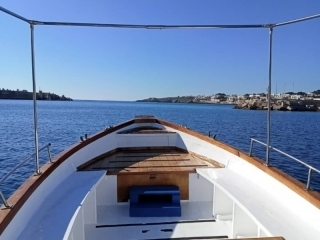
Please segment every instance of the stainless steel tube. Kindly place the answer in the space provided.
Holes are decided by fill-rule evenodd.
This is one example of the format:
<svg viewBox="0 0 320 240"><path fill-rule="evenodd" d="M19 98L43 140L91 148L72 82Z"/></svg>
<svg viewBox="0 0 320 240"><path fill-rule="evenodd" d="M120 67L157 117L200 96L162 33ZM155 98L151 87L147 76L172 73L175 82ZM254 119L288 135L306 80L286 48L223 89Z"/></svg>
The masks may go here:
<svg viewBox="0 0 320 240"><path fill-rule="evenodd" d="M284 22L278 23L273 26L277 27L282 26L290 24L292 24L300 22L309 20L313 19L318 18L320 17L320 14L316 14L316 15L306 17L294 20L292 20Z"/></svg>
<svg viewBox="0 0 320 240"><path fill-rule="evenodd" d="M273 28L270 28L269 31L269 74L268 93L268 101L267 120L267 143L266 156L266 160L265 165L269 166L270 148L270 140L271 114L271 85L272 63L272 42L273 32Z"/></svg>
<svg viewBox="0 0 320 240"><path fill-rule="evenodd" d="M40 170L39 159L39 153L38 138L38 134L37 115L37 110L36 91L36 87L35 70L35 66L34 47L34 25L32 24L30 24L31 36L31 49L32 67L32 71L33 91L33 100L34 120L34 138L35 146L36 166L36 175L40 175L41 174Z"/></svg>
<svg viewBox="0 0 320 240"><path fill-rule="evenodd" d="M253 156L252 155L253 141L254 142L252 138L251 139L250 145L249 156Z"/></svg>
<svg viewBox="0 0 320 240"><path fill-rule="evenodd" d="M66 26L89 27L94 27L117 28L124 28L147 29L213 29L218 28L216 29L225 28L234 29L234 28L238 29L243 28L268 28L270 24L258 24L236 25L231 25L233 24L227 25L215 24L193 25L145 25L123 24L119 24L97 23L90 23L68 22L59 22L37 21L33 21L31 22L35 25L41 25L62 26Z"/></svg>
<svg viewBox="0 0 320 240"><path fill-rule="evenodd" d="M28 22L29 22L29 20L11 11L0 6L0 11L1 11L14 17L23 21Z"/></svg>
<svg viewBox="0 0 320 240"><path fill-rule="evenodd" d="M11 208L13 207L9 205L4 196L1 190L0 192L0 197L6 209Z"/></svg>
<svg viewBox="0 0 320 240"><path fill-rule="evenodd" d="M50 162L53 163L51 154L50 149L51 144L49 143L47 146L48 157Z"/></svg>
<svg viewBox="0 0 320 240"><path fill-rule="evenodd" d="M311 180L312 169L310 168L309 168L307 181L306 188L307 192L310 188Z"/></svg>

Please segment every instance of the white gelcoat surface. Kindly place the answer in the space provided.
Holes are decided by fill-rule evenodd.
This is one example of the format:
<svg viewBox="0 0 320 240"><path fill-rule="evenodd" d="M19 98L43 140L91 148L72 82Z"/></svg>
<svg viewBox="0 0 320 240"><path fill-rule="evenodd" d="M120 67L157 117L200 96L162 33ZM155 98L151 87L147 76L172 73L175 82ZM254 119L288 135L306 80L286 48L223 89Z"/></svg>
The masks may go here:
<svg viewBox="0 0 320 240"><path fill-rule="evenodd" d="M89 224L96 223L97 216L96 215L96 187L93 187L88 193L83 200L81 204L82 208L83 224ZM103 177L104 179L104 176Z"/></svg>
<svg viewBox="0 0 320 240"><path fill-rule="evenodd" d="M76 217L73 223L72 230L72 235L73 239L79 240L83 240L85 239L84 224L84 218L82 209L80 209L80 210L76 216Z"/></svg>
<svg viewBox="0 0 320 240"><path fill-rule="evenodd" d="M229 169L223 168L219 168L215 169L197 169L197 172L222 190L252 219L253 219L258 226L263 229L263 232L268 232L273 236L282 236L287 240L309 240L318 239L320 235L320 228L316 229L311 226L308 222L302 220L295 214L294 209L288 209L286 206L289 202L284 200L281 201L268 193L262 188L244 178L240 175ZM317 222L320 223L320 218Z"/></svg>
<svg viewBox="0 0 320 240"><path fill-rule="evenodd" d="M97 206L106 205L115 205L117 202L117 176L115 175L105 175L97 185L96 188L96 204Z"/></svg>
<svg viewBox="0 0 320 240"><path fill-rule="evenodd" d="M232 236L233 238L237 238L239 236L246 236L247 238L251 237L251 238L260 236L259 235L259 229L258 224L256 224L254 220L235 203L234 202L233 217L232 222L233 220Z"/></svg>
<svg viewBox="0 0 320 240"><path fill-rule="evenodd" d="M64 235L64 236L63 240L68 239L68 240L72 240L74 239L73 236L73 228L75 228L76 227L74 223L75 223L76 219L81 213L81 206L79 206L76 210L70 221L66 231Z"/></svg>
<svg viewBox="0 0 320 240"><path fill-rule="evenodd" d="M17 239L23 229L28 226L28 223L31 222L31 218L43 203L49 194L50 195L53 190L73 172L75 171L74 166L69 162L63 162L57 170L52 172L41 185L37 188L20 209L13 219L2 234L1 237L4 239Z"/></svg>
<svg viewBox="0 0 320 240"><path fill-rule="evenodd" d="M196 173L190 173L189 176L189 200L190 202L195 201L202 201L200 202L207 201L211 201L212 203L213 197L213 185L203 177ZM210 211L212 212L212 205Z"/></svg>
<svg viewBox="0 0 320 240"><path fill-rule="evenodd" d="M83 199L94 185L105 173L105 171L92 171L90 172L75 172L63 181L57 188L53 189L50 195L45 200L31 218L33 220L28 222L28 226L23 231L17 239L25 240L26 239L44 239L49 240L62 239L71 219L79 206L80 206ZM83 221L80 219L76 218L76 221ZM9 238L1 238L10 240L15 238L7 239Z"/></svg>
<svg viewBox="0 0 320 240"><path fill-rule="evenodd" d="M217 218L222 219L232 219L233 215L233 211L234 205L232 199L224 192L218 187L215 184L214 189L215 196L214 194L213 209L213 213Z"/></svg>

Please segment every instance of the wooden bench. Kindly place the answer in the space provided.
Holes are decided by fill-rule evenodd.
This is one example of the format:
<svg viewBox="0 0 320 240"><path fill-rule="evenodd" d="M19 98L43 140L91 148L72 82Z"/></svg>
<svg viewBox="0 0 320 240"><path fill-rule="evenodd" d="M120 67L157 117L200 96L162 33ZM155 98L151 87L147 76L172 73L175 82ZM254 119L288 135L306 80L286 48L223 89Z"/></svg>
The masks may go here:
<svg viewBox="0 0 320 240"><path fill-rule="evenodd" d="M181 216L180 194L179 187L175 186L134 186L130 188L130 217L166 217Z"/></svg>

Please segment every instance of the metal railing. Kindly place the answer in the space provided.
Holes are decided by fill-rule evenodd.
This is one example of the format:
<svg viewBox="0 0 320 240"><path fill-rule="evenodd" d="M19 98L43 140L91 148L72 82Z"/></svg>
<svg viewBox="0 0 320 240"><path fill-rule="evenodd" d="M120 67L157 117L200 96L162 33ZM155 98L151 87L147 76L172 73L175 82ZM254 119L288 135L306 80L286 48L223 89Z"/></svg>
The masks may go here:
<svg viewBox="0 0 320 240"><path fill-rule="evenodd" d="M308 175L306 187L305 189L308 190L310 189L312 171L314 171L320 174L320 170L294 157L274 147L270 146L269 145L269 149L273 150L295 161L303 165L309 169L308 171ZM249 154L249 156L252 156L253 144L255 142L267 147L267 144L253 138L250 138L251 140ZM268 166L269 166L269 159L266 159L265 165Z"/></svg>
<svg viewBox="0 0 320 240"><path fill-rule="evenodd" d="M4 183L15 171L21 167L28 161L36 156L36 152L27 157L22 161L18 164L10 171L0 180L0 185ZM51 144L50 143L46 145L39 149L39 153L40 152L46 149L47 149L49 160L52 164L53 162L51 157L50 148ZM0 191L0 197L6 209L7 208L11 208L13 207L9 205L1 190ZM36 171L36 175L39 175L39 171L38 174Z"/></svg>

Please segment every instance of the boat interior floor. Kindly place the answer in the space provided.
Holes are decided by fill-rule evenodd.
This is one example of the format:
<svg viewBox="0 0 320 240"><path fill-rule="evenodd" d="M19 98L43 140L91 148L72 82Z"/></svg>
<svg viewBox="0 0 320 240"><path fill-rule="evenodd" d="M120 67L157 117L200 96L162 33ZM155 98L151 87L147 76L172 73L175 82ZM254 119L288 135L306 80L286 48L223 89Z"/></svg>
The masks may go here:
<svg viewBox="0 0 320 240"><path fill-rule="evenodd" d="M181 217L129 217L129 203L119 203L115 205L105 206L98 206L97 213L97 225L86 225L85 228L86 239L101 239L105 236L108 236L108 239L215 239L228 238L228 224L232 224L227 221L222 221L216 222L212 215L212 202L199 202L181 201L181 205L182 213Z"/></svg>

